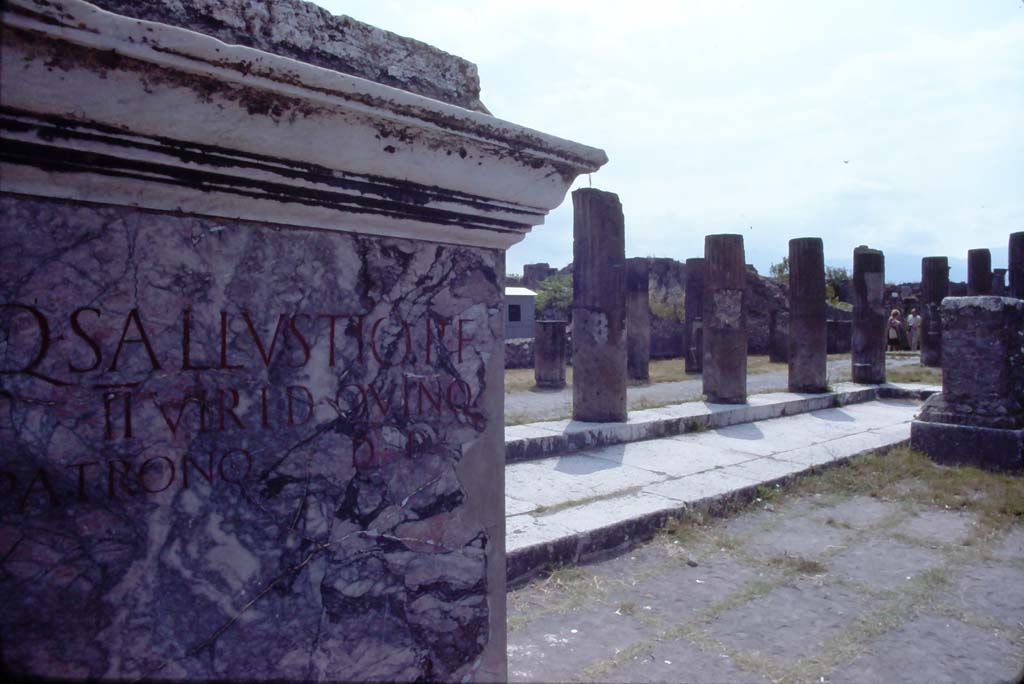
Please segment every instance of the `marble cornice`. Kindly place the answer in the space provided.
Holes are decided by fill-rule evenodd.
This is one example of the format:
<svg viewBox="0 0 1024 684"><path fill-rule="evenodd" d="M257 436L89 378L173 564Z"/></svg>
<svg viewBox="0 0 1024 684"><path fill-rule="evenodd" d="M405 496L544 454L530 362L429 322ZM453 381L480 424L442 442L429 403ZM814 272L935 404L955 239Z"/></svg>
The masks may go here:
<svg viewBox="0 0 1024 684"><path fill-rule="evenodd" d="M0 126L5 141L0 157L6 192L302 226L500 248L514 244L560 202L576 175L593 172L607 161L604 152L405 91L167 25L115 15L78 0L8 0L4 14Z"/></svg>

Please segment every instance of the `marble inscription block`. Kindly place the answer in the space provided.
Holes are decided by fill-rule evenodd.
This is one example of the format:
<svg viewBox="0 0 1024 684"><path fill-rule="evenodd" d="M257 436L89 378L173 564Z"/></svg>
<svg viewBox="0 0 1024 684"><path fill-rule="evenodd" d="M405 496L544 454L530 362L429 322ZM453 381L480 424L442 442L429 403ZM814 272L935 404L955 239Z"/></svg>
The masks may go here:
<svg viewBox="0 0 1024 684"><path fill-rule="evenodd" d="M489 496L500 498L502 482L483 482L484 431L501 431L487 404L490 365L501 347L501 251L8 196L2 199L0 387L0 615L4 668L14 673L73 678L344 680L471 680L483 661L489 633L489 584L505 567L489 567L502 543L488 527Z"/></svg>

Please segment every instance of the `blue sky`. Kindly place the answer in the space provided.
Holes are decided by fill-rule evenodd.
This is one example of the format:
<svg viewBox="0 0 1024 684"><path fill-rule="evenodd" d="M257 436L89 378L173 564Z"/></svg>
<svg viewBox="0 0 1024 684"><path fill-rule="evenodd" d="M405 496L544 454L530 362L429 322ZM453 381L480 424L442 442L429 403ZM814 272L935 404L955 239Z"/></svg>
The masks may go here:
<svg viewBox="0 0 1024 684"><path fill-rule="evenodd" d="M627 256L700 257L705 233L743 233L749 261L763 273L786 253L788 238L810 236L824 237L827 263L849 266L853 247L865 243L887 252L887 281L919 280L920 256L949 255L953 280L964 280L966 250L979 247L993 248L993 267L1005 267L1008 234L1024 229L1024 8L1023 0L773 1L688 0L674 3L521 1L317 0L327 9L431 44L478 64L484 104L499 118L605 149L611 161L599 172L576 182L618 193L625 209ZM508 254L508 272L520 272L523 263L545 261L559 267L572 260L572 202L566 201Z"/></svg>

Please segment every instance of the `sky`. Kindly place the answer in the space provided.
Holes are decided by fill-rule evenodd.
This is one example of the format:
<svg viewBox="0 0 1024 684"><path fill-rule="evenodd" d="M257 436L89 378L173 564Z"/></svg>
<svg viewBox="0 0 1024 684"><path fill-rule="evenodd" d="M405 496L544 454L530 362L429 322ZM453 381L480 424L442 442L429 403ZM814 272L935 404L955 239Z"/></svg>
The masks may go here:
<svg viewBox="0 0 1024 684"><path fill-rule="evenodd" d="M706 233L742 233L748 260L763 274L786 254L790 237L823 237L827 264L850 267L853 248L862 243L885 251L888 282L918 281L921 256L949 256L953 281L966 280L966 250L983 246L992 249L994 268L1005 268L1008 234L1024 229L1024 0L683 0L672 2L429 0L316 0L327 9L430 44L476 63L482 83L481 99L496 117L605 150L611 160L595 174L578 179L573 187L593 187L617 193L624 207L627 256L701 257ZM546 261L559 268L572 260L572 206L568 198L507 255L507 272L520 274L524 263Z"/></svg>

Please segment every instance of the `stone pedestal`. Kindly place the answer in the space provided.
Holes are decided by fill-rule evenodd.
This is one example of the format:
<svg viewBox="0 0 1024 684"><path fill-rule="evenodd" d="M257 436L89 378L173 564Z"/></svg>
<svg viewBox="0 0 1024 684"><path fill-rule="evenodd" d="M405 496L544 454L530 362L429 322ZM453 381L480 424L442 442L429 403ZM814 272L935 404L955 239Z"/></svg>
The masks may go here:
<svg viewBox="0 0 1024 684"><path fill-rule="evenodd" d="M624 236L624 217L618 197L613 193L587 188L572 192L574 212L573 311L573 416L575 420L594 422L625 422L627 410L626 389L626 316Z"/></svg>
<svg viewBox="0 0 1024 684"><path fill-rule="evenodd" d="M706 236L705 241L704 308L703 391L709 402L734 404L746 402L747 340L745 282L745 257L742 235L719 234Z"/></svg>
<svg viewBox="0 0 1024 684"><path fill-rule="evenodd" d="M1008 294L1012 297L1024 299L1024 232L1016 232L1009 235L1008 252Z"/></svg>
<svg viewBox="0 0 1024 684"><path fill-rule="evenodd" d="M968 464L994 470L1024 471L1024 300L1006 297L982 296L960 298L948 297L942 303L943 335L943 392L927 400L918 418L912 425L911 443L914 448L925 451L934 461L945 464Z"/></svg>
<svg viewBox="0 0 1024 684"><path fill-rule="evenodd" d="M573 177L603 164L603 153L443 102L176 27L124 18L75 0L8 0L3 8L0 188L0 337L4 342L0 381L0 632L4 681L506 681L502 299L505 250L561 202ZM276 25L274 35L306 35L304 26ZM416 69L411 41L402 64ZM217 19L246 26L234 15Z"/></svg>
<svg viewBox="0 0 1024 684"><path fill-rule="evenodd" d="M973 249L968 251L968 271L967 296L987 295L991 293L992 278L990 249Z"/></svg>
<svg viewBox="0 0 1024 684"><path fill-rule="evenodd" d="M920 314L922 319L921 332L921 347L920 358L922 366L942 367L942 338L941 301L949 292L949 269L947 257L924 257L922 261L921 296Z"/></svg>
<svg viewBox="0 0 1024 684"><path fill-rule="evenodd" d="M861 246L854 249L853 268L853 320L851 350L853 382L867 384L885 383L885 369L886 323L889 315L884 301L884 254L880 251Z"/></svg>
<svg viewBox="0 0 1024 684"><path fill-rule="evenodd" d="M649 367L651 343L651 332L649 290L649 269L648 260L644 258L631 258L626 261L626 310L627 332L627 371L629 379L647 382L649 378Z"/></svg>
<svg viewBox="0 0 1024 684"><path fill-rule="evenodd" d="M821 238L798 238L789 241L789 263L790 343L788 385L791 392L827 392L827 312L823 248Z"/></svg>
<svg viewBox="0 0 1024 684"><path fill-rule="evenodd" d="M684 295L684 323L685 327L684 346L684 369L686 373L697 374L702 373L703 363L703 301L704 279L704 258L690 258L685 261L686 269Z"/></svg>
<svg viewBox="0 0 1024 684"><path fill-rule="evenodd" d="M534 334L534 364L535 384L539 387L549 389L560 389L566 386L566 328L568 324L566 321L552 320L550 321L535 321Z"/></svg>

